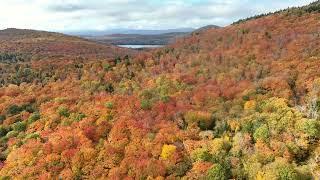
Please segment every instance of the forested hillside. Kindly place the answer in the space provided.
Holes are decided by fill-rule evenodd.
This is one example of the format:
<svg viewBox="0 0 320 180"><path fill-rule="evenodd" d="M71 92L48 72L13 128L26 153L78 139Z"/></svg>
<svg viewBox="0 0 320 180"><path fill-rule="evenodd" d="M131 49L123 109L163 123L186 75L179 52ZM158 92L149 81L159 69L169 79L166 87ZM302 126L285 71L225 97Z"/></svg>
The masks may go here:
<svg viewBox="0 0 320 180"><path fill-rule="evenodd" d="M109 46L98 44L94 42L71 36L67 36L62 34L42 31L27 30L13 29L7 29L0 31L0 52L20 53L32 55L32 58L36 60L38 59L51 58L59 58L63 57L66 58L71 57L94 58L110 58L116 55L120 55L124 53L124 50L113 46ZM130 53L130 51L126 49L127 53Z"/></svg>
<svg viewBox="0 0 320 180"><path fill-rule="evenodd" d="M40 31L13 29L8 29L0 31L0 87L4 85L11 84L19 85L22 83L30 83L34 82L42 84L45 84L50 81L64 80L66 78L71 74L79 74L85 62L99 60L109 60L117 57L119 58L135 54L135 51L121 48L115 46L98 44L97 43L76 37L68 36L62 34Z"/></svg>
<svg viewBox="0 0 320 180"><path fill-rule="evenodd" d="M59 48L35 51L42 56L33 60L37 54L23 54L31 49L18 37L11 46L13 40L2 38L0 49L3 53L0 74L4 72L11 78L16 79L20 83L3 80L0 90L0 176L5 179L176 179L257 179L261 180L278 179L316 179L320 177L320 41L320 15L318 2L300 9L315 9L311 11L291 9L242 21L224 28L204 30L178 40L173 44L166 47L146 52L121 54L111 57L99 58L93 54L101 52L91 46L83 50L85 55L81 55L81 48L92 42L82 41L75 46L52 67L46 57L64 51ZM16 69L17 73L6 72L10 68L16 68L16 63L7 63L8 59L24 63L25 59L30 59L30 64L48 68L54 76L47 81L29 78L29 70ZM32 37L27 42L38 41L40 37ZM19 51L13 51L13 47L19 47ZM57 38L54 43L61 41Z"/></svg>

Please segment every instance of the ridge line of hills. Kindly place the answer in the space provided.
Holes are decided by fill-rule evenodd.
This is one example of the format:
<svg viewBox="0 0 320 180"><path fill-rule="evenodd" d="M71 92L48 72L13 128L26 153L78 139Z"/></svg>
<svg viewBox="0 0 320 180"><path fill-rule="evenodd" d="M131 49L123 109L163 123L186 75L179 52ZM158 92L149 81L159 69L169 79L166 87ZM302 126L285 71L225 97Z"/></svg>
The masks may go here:
<svg viewBox="0 0 320 180"><path fill-rule="evenodd" d="M187 31L182 32L171 30L172 32L148 34L147 32L146 34L140 33L125 33L109 34L90 36L83 36L81 37L99 42L107 44L120 45L166 45L172 43L178 38L179 38L190 35L192 33L204 31L213 28L221 28L218 26L213 25L209 25L198 29L191 29Z"/></svg>

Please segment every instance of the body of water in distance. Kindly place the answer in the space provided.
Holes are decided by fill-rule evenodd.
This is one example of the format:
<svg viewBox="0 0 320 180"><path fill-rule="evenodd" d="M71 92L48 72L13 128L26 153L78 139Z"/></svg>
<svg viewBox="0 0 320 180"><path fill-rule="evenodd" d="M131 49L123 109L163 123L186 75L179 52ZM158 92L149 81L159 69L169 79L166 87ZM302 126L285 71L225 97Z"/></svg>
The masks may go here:
<svg viewBox="0 0 320 180"><path fill-rule="evenodd" d="M127 48L137 49L148 48L157 48L164 47L164 45L118 45L116 46Z"/></svg>

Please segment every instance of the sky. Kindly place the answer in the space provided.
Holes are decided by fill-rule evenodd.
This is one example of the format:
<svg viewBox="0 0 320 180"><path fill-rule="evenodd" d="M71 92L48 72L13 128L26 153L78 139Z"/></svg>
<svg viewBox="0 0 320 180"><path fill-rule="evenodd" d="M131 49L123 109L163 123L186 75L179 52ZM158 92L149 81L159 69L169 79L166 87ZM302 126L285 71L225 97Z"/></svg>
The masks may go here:
<svg viewBox="0 0 320 180"><path fill-rule="evenodd" d="M283 9L288 7L305 5L310 3L315 0L0 0L0 29L11 28L32 29L65 32L93 30L130 29L170 29L191 27L196 28L208 25L214 25L225 26L239 19L254 15Z"/></svg>

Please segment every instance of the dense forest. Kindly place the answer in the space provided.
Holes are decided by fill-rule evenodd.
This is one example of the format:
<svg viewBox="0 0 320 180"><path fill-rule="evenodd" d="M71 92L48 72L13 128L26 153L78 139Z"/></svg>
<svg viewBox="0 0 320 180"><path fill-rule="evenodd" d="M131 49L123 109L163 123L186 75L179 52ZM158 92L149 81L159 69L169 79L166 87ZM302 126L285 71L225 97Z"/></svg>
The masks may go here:
<svg viewBox="0 0 320 180"><path fill-rule="evenodd" d="M173 44L155 50L138 52L99 44L79 38L44 32L11 29L0 32L0 179L187 179L246 179L269 180L318 179L320 175L320 59L320 1L304 7L289 9L271 14L243 20L223 28L204 30L179 39Z"/></svg>

